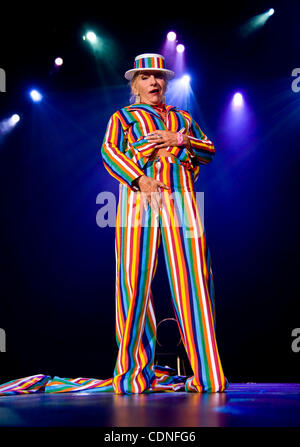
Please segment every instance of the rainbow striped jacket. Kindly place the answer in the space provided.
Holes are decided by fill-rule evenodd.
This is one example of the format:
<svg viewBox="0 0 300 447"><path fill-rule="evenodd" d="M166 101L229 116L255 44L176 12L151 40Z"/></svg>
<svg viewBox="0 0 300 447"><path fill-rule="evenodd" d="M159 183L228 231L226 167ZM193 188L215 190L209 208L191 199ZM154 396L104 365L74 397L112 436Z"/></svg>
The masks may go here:
<svg viewBox="0 0 300 447"><path fill-rule="evenodd" d="M166 125L154 108L149 105L143 104L134 104L125 107L115 112L111 117L108 124L101 150L104 165L108 172L119 181L134 190L137 188L131 184L135 179L144 174L143 169L155 150L155 143L147 141L145 136L150 132L157 130L168 130L177 132L181 132L188 135L191 145L190 151L184 147L172 147L166 148L169 152L177 157L181 164L187 168L192 170L194 174L194 180L196 182L200 168L199 165L208 164L212 159L215 153L215 149L213 144L202 131L197 123L195 122L187 111L180 110L169 105L166 106L167 114Z"/></svg>

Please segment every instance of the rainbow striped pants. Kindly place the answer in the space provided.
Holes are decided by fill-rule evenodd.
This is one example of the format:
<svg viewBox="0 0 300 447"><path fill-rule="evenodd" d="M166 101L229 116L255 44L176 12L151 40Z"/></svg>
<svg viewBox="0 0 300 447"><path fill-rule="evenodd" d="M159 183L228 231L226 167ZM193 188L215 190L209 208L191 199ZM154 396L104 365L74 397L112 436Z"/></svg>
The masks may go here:
<svg viewBox="0 0 300 447"><path fill-rule="evenodd" d="M116 253L116 336L118 347L118 353L112 381L114 392L120 394L143 393L156 388L157 380L154 365L156 330L156 324L151 285L157 266L157 255L159 246L162 241L174 311L183 343L194 374L185 381L185 391L198 392L222 392L227 388L228 382L224 375L218 351L215 333L214 293L213 276L209 251L193 185L193 173L171 157L156 157L153 161L146 163L145 174L163 182L169 186L169 190L161 189L162 207L157 217L149 205L145 211L141 193L133 191L124 185L120 185L120 195L117 214L115 247Z"/></svg>

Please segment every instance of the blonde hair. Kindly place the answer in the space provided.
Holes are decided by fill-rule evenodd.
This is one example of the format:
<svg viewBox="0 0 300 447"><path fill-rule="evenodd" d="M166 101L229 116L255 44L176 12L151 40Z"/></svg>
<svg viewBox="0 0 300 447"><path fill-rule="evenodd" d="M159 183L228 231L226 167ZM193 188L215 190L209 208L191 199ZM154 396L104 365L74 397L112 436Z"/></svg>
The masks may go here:
<svg viewBox="0 0 300 447"><path fill-rule="evenodd" d="M135 85L139 75L143 73L143 71L137 71L134 75L129 84L129 85L131 89L130 103L132 104L137 102L137 96L134 92ZM164 76L165 84L164 95L165 93L168 85L168 81L166 76Z"/></svg>

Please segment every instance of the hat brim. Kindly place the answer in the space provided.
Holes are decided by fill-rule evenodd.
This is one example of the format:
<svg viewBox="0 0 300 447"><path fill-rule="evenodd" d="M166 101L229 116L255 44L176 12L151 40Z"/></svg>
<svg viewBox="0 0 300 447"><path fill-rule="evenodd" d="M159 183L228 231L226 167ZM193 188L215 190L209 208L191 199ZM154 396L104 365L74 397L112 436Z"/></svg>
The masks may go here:
<svg viewBox="0 0 300 447"><path fill-rule="evenodd" d="M157 71L165 73L166 75L167 80L170 80L174 78L175 74L173 71L166 69L160 68L156 68L150 67L148 68L141 68L133 69L126 71L125 76L125 77L127 80L131 80L136 72L145 71L149 70L150 71Z"/></svg>

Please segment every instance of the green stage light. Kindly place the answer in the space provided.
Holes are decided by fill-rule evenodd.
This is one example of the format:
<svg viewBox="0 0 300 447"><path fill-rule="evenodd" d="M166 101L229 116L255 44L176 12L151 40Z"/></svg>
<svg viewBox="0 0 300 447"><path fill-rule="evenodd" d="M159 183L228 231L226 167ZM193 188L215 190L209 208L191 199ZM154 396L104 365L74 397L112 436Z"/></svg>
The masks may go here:
<svg viewBox="0 0 300 447"><path fill-rule="evenodd" d="M96 43L98 39L96 34L92 31L88 31L85 35L82 36L83 40L88 40L91 44L95 44Z"/></svg>
<svg viewBox="0 0 300 447"><path fill-rule="evenodd" d="M83 39L83 40L88 41L90 44L91 48L94 53L99 53L99 54L103 52L103 39L98 37L95 32L91 31L88 31L84 34Z"/></svg>
<svg viewBox="0 0 300 447"><path fill-rule="evenodd" d="M97 37L95 33L91 31L90 31L86 33L86 37L91 43L95 43L97 41Z"/></svg>
<svg viewBox="0 0 300 447"><path fill-rule="evenodd" d="M275 12L276 11L272 8L267 11L261 14L259 14L255 16L248 20L245 24L240 27L240 31L243 36L246 37L246 36L264 26L267 21Z"/></svg>

